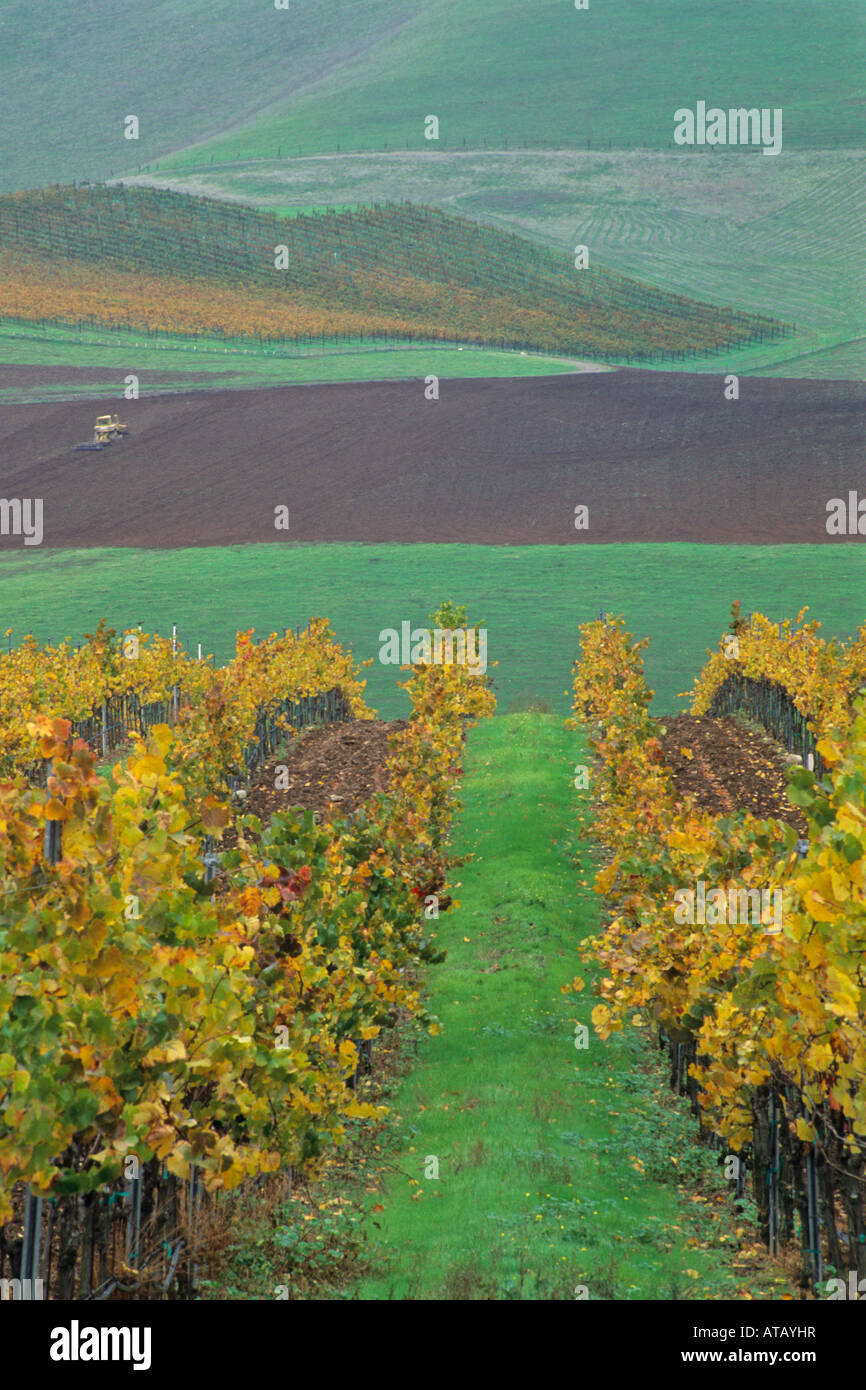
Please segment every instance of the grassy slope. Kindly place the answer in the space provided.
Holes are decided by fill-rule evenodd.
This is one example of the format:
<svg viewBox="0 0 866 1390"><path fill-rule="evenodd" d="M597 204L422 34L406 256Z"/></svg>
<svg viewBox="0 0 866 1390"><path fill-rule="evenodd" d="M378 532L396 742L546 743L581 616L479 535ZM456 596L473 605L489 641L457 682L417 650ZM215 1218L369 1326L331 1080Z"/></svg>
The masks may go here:
<svg viewBox="0 0 866 1390"><path fill-rule="evenodd" d="M128 372L159 374L141 382L141 395L177 391L367 380L412 379L432 373L444 380L462 377L511 377L565 373L576 370L576 361L539 354L415 343L411 345L362 342L305 347L270 348L242 341L231 345L206 339L191 340L167 337L146 341L138 334L67 328L47 329L0 325L0 364L90 368L103 374L98 381L83 383L73 375L40 385L11 384L0 387L0 403L47 401L88 397L100 398L117 387Z"/></svg>
<svg viewBox="0 0 866 1390"><path fill-rule="evenodd" d="M679 292L795 320L807 333L781 353L739 356L726 369L795 375L864 375L864 265L850 164L796 153L812 146L842 151L861 138L856 90L865 25L859 0L791 5L788 0L726 1L708 8L679 0L649 6L617 0L577 13L563 0L376 0L294 0L286 13L254 0L162 0L158 7L128 7L124 0L81 0L58 26L25 0L8 0L0 14L0 121L19 133L4 155L0 189L130 172L174 149L178 169L199 168L211 191L253 195L256 182L280 206L286 179L303 181L302 205L349 204L390 195L418 197L413 182L425 169L426 200L514 223L567 247L579 234L596 247L600 263ZM642 157L615 154L625 146L670 147L671 110L704 94L710 100L784 105L785 152L781 159L672 156L664 169ZM497 167L477 167L455 195L448 161L466 142L513 148L526 138L562 146L562 155L515 153ZM411 145L413 169L336 160L290 161L301 136L306 150ZM594 150L612 144L615 156L585 180L573 163L585 155L590 125ZM419 115L439 106L444 125L435 153L420 137ZM122 114L138 113L143 133L136 144L121 139ZM264 156L267 162L238 170L218 162ZM93 53L112 55L92 82ZM220 132L220 147L199 147L197 140ZM534 97L542 69L544 100Z"/></svg>
<svg viewBox="0 0 866 1390"><path fill-rule="evenodd" d="M422 1041L419 1061L388 1100L395 1117L381 1195L366 1197L373 1274L358 1289L364 1299L574 1299L581 1284L590 1299L697 1299L737 1295L776 1297L789 1290L784 1278L732 1269L739 1213L724 1191L715 1155L698 1147L687 1109L666 1095L659 1054L632 1031L601 1045L590 1030L591 993L562 995L576 971L592 979L577 957L577 942L598 929L598 905L590 888L592 855L577 837L577 809L569 769L587 756L578 736L564 733L558 720L525 714L482 724L469 737L464 812L456 829L455 850L477 856L461 873L460 907L439 925L448 960L429 972L432 1009L442 1021L443 1034ZM588 1048L575 1048L575 1024L590 1027ZM438 1158L439 1180L425 1177L425 1162ZM693 1201L693 1184L699 1183L704 1200Z"/></svg>
<svg viewBox="0 0 866 1390"><path fill-rule="evenodd" d="M863 594L866 589L866 547L855 544L763 547L664 545L526 547L358 545L264 546L153 552L127 550L56 552L34 549L0 553L0 635L11 625L16 644L30 630L43 642L88 632L103 614L118 629L143 622L145 629L169 632L174 621L192 651L199 641L221 661L231 654L235 631L254 626L261 635L323 613L360 659L377 656L379 631L407 619L420 626L443 596L469 604L471 617L487 620L490 659L501 711L528 693L542 698L563 713L580 623L597 617L599 609L625 613L631 631L652 637L646 667L657 710L673 710L728 623L733 598L774 618L794 616L803 604L825 625L825 635L849 635L863 620ZM376 663L367 670L369 701L389 717L406 714L406 697L396 689L397 670Z"/></svg>
<svg viewBox="0 0 866 1390"><path fill-rule="evenodd" d="M220 131L243 118L253 119L262 106L295 92L376 43L417 10L417 0L291 0L290 11L276 11L271 0L160 0L132 7L124 0L76 0L75 6L64 6L60 24L54 6L35 5L29 0L5 0L0 10L0 127L17 135L4 145L0 189L6 190L82 178L103 178ZM140 139L134 143L123 138L123 119L129 113L140 117Z"/></svg>
<svg viewBox="0 0 866 1390"><path fill-rule="evenodd" d="M130 7L125 0L77 0L56 24L53 9L24 0L6 0L0 12L0 126L17 134L4 150L0 190L129 172L175 150L196 161L345 148L418 147L424 115L434 111L443 118L442 145L537 141L584 148L590 131L595 145L669 147L674 109L704 96L724 104L784 105L786 147L847 146L858 139L859 109L855 101L864 15L859 0L804 0L793 6L789 0L719 0L709 7L689 0L604 0L579 13L565 0L319 0L293 0L285 12L262 0L159 0L158 4ZM135 144L122 138L123 117L138 114L142 133Z"/></svg>
<svg viewBox="0 0 866 1390"><path fill-rule="evenodd" d="M670 148L674 110L703 98L724 105L783 106L786 141L788 148L852 146L861 140L857 104L845 100L856 91L864 13L855 0L838 0L832 7L775 0L755 0L746 8L736 0L719 0L711 6L666 0L647 5L630 0L607 0L580 13L562 0L434 0L417 9L416 17L384 42L226 135L160 163L163 167L321 151L424 148L423 120L431 112L442 120L439 148L522 146L538 142L569 147L597 146Z"/></svg>

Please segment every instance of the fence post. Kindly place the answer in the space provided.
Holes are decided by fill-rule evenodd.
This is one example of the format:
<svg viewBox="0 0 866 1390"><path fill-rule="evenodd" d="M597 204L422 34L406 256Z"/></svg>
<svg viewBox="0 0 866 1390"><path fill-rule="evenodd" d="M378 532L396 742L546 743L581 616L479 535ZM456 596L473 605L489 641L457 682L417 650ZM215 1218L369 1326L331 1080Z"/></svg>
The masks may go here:
<svg viewBox="0 0 866 1390"><path fill-rule="evenodd" d="M83 1212L81 1224L81 1262L79 1282L79 1298L90 1299L93 1289L93 1270L95 1243L95 1221L98 1193L90 1192L79 1198L79 1205Z"/></svg>
<svg viewBox="0 0 866 1390"><path fill-rule="evenodd" d="M43 1198L35 1197L28 1186L25 1198L25 1204L20 1278L29 1282L21 1288L28 1290L31 1298L36 1296L35 1292L39 1275Z"/></svg>
<svg viewBox="0 0 866 1390"><path fill-rule="evenodd" d="M39 1245L42 1234L42 1197L35 1197L27 1187L24 1211L24 1244L21 1251L21 1278L35 1281L39 1276ZM63 832L60 820L47 820L44 824L43 859L51 865L59 864L63 848ZM49 779L50 763L46 758L46 786ZM35 1290L35 1282L28 1285Z"/></svg>
<svg viewBox="0 0 866 1390"><path fill-rule="evenodd" d="M779 1178L779 1120L775 1090L771 1090L769 1102L770 1148L770 1161L768 1169L768 1247L771 1254L777 1255L779 1247L778 1198Z"/></svg>
<svg viewBox="0 0 866 1390"><path fill-rule="evenodd" d="M139 1164L136 1165L137 1175L129 1178L129 1194L130 1208L127 1224L127 1264L133 1269L137 1268L139 1257L139 1251L142 1199L142 1188L143 1182Z"/></svg>
<svg viewBox="0 0 866 1390"><path fill-rule="evenodd" d="M197 1177L196 1167L193 1163L190 1167L189 1188L189 1203L188 1220L190 1235L190 1242L195 1248L196 1229L201 1202L202 1189ZM198 1264L190 1260L189 1269L190 1292L194 1291L198 1280Z"/></svg>
<svg viewBox="0 0 866 1390"><path fill-rule="evenodd" d="M204 837L203 846L204 852L202 857L202 861L204 865L204 880L206 884L210 884L215 877L218 857L214 849L214 840L212 836L208 835Z"/></svg>
<svg viewBox="0 0 866 1390"><path fill-rule="evenodd" d="M808 1245L813 1282L817 1286L822 1280L823 1266L820 1237L820 1225L816 1157L814 1146L806 1158L806 1188L808 1227Z"/></svg>
<svg viewBox="0 0 866 1390"><path fill-rule="evenodd" d="M173 718L176 723L178 711L178 687L176 682L172 689L172 696ZM177 624L172 624L172 655L174 660L176 658L178 646L177 629Z"/></svg>
<svg viewBox="0 0 866 1390"><path fill-rule="evenodd" d="M58 864L62 855L62 823L57 820L47 820L45 824L44 836L43 859L50 864ZM45 771L45 783L46 787L51 768L50 760L46 760Z"/></svg>

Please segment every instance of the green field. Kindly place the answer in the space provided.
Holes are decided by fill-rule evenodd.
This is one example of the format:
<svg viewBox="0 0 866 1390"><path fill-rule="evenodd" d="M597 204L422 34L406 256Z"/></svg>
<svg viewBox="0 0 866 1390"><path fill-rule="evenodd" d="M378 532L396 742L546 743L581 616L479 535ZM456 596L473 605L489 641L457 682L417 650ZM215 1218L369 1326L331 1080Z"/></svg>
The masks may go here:
<svg viewBox="0 0 866 1390"><path fill-rule="evenodd" d="M431 112L442 119L440 149L544 144L563 148L670 148L675 108L705 97L722 105L783 106L785 148L845 148L862 142L859 87L865 16L860 1L718 0L712 6L687 0L595 0L584 13L565 0L297 0L282 12L263 0L162 0L158 7L130 6L123 0L79 0L56 26L49 10L25 0L6 0L0 18L0 124L17 134L5 147L0 189L130 173L157 160L174 165L347 150L424 148L423 120ZM139 140L124 139L123 120L128 113L139 117Z"/></svg>
<svg viewBox="0 0 866 1390"><path fill-rule="evenodd" d="M410 22L286 100L274 104L235 129L159 163L161 168L318 152L425 148L423 121L432 112L442 121L437 148L532 146L665 149L672 146L673 110L709 94L721 104L783 107L786 148L843 147L859 144L863 135L856 105L844 99L857 93L864 31L862 8L851 0L839 0L831 7L774 0L754 0L747 8L733 0L719 0L712 6L690 4L687 0L658 0L650 6L630 0L605 0L580 13L562 0L432 0Z"/></svg>
<svg viewBox="0 0 866 1390"><path fill-rule="evenodd" d="M62 25L49 10L25 0L5 0L0 16L0 125L17 136L5 144L0 180L5 190L85 178L100 179L253 118L268 104L304 87L318 72L328 72L371 45L417 9L417 0L365 0L360 4L334 0L293 0L289 12L278 12L270 0L162 0L158 6L128 6L124 0L81 0L73 7L64 7ZM140 139L134 143L123 138L123 121L128 113L140 117Z"/></svg>
<svg viewBox="0 0 866 1390"><path fill-rule="evenodd" d="M68 377L37 385L11 384L0 387L0 403L53 401L89 397L99 399L118 390L118 378L131 371L154 374L141 383L142 394L161 394L166 392L366 380L417 379L432 372L443 380L450 378L544 376L575 371L581 365L574 360L542 354L427 343L363 341L303 345L264 345L241 340L234 342L174 337L144 338L140 333L69 327L32 327L0 323L0 360L3 364L97 369L105 375L98 380L82 382L71 371Z"/></svg>
<svg viewBox="0 0 866 1390"><path fill-rule="evenodd" d="M866 13L859 1L763 0L696 5L690 0L598 0L584 13L558 0L295 0L282 12L259 0L161 0L158 25L146 7L131 12L123 0L84 0L51 31L25 0L8 0L0 19L0 114L19 134L4 155L0 191L82 179L132 178L287 213L407 198L518 231L563 253L584 241L594 264L671 292L796 324L795 337L687 365L690 369L807 377L863 377L866 373L866 237L859 77L866 38ZM674 150L673 110L698 100L784 109L783 155L768 160L756 152ZM411 362L333 357L319 374L241 363L207 365L208 386L412 376ZM113 56L96 85L89 79L94 42ZM431 113L442 121L439 141L425 141L422 122ZM126 113L139 116L140 139L123 138ZM488 359L478 374L501 375L504 361ZM35 347L34 364L54 360ZM164 389L184 389L181 375Z"/></svg>
<svg viewBox="0 0 866 1390"><path fill-rule="evenodd" d="M775 618L793 617L806 604L827 635L847 636L866 620L866 547L844 542L838 545L761 547L669 545L617 545L510 547L442 545L276 545L149 552L127 549L57 552L36 549L0 552L0 635L11 626L15 644L29 631L41 642L80 637L104 615L117 630L142 623L146 631L169 633L174 622L192 653L199 643L220 662L231 656L235 631L254 627L261 636L323 614L359 660L378 657L380 631L407 620L421 627L442 597L468 603L471 620L484 620L488 629L488 656L501 712L539 697L557 712L567 712L571 663L577 651L579 623L597 618L599 610L625 614L631 632L653 639L645 664L657 711L672 711L727 625L733 599ZM366 671L368 702L390 717L406 714L409 702L397 687L398 669L376 662Z"/></svg>

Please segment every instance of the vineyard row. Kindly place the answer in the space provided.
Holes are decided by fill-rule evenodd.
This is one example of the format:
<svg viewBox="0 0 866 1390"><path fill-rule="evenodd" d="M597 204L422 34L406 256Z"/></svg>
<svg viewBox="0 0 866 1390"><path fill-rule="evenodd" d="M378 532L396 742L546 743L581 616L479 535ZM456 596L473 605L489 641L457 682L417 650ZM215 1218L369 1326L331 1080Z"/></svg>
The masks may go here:
<svg viewBox="0 0 866 1390"><path fill-rule="evenodd" d="M718 818L675 793L662 753L643 670L644 642L634 642L620 618L584 625L574 684L574 716L585 723L596 756L595 825L609 860L596 877L596 889L610 903L611 920L585 953L605 969L592 1021L602 1039L630 1022L655 1028L671 1052L674 1081L689 1094L705 1129L735 1164L741 1191L743 1167L750 1169L764 1236L773 1251L795 1237L801 1244L805 1277L818 1284L828 1270L866 1272L866 1034L866 694L863 690L866 627L848 644L822 642L814 622L796 629L756 616L745 625L736 604L731 626L695 683L692 713L704 714L721 691L746 678L781 688L808 723L824 776L803 767L792 774L788 796L808 820L807 842L779 820L758 820L744 811ZM781 923L767 909L744 917L716 908L697 920L682 910L683 896L702 886L726 904L753 890L782 897Z"/></svg>
<svg viewBox="0 0 866 1390"><path fill-rule="evenodd" d="M284 218L251 209L154 189L118 187L55 188L0 197L0 310L12 318L245 337L274 342L318 335L383 333L646 360L681 353L708 353L781 336L792 330L775 320L707 305L633 281L595 265L577 269L572 257L438 210L405 203Z"/></svg>
<svg viewBox="0 0 866 1390"><path fill-rule="evenodd" d="M378 1115L352 1088L361 1046L404 1017L437 1031L420 1000L417 975L422 963L440 958L432 922L421 907L447 880L447 829L455 807L465 722L493 709L486 683L470 679L461 666L415 667L407 683L412 718L390 741L386 787L349 820L336 815L321 824L297 807L273 815L269 825L231 811L224 779L238 745L256 733L248 701L254 686L271 712L292 664L295 688L308 682L314 657L345 690L352 713L365 718L357 670L327 635L327 624L313 622L307 643L274 638L257 647L240 640L238 657L174 729L159 725L103 778L85 745L71 746L68 720L34 719L39 755L53 764L44 789L18 776L0 785L0 890L5 896L0 961L0 1219L11 1220L35 1203L115 1190L154 1168L213 1193L281 1168L314 1169L323 1154L343 1141L347 1121ZM201 872L206 846L232 826L232 847L217 854L218 882ZM280 737L281 722L274 719L269 737Z"/></svg>

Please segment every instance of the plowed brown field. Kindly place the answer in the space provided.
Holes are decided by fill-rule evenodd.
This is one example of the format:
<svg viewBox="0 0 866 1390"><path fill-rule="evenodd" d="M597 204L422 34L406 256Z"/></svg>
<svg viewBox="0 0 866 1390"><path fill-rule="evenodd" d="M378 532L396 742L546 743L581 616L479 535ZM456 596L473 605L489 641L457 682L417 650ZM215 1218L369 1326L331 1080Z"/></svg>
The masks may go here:
<svg viewBox="0 0 866 1390"><path fill-rule="evenodd" d="M425 400L422 366L418 382L302 386L145 396L135 403L117 400L5 406L0 415L0 496L44 499L44 546L120 546L165 547L296 541L358 541L580 544L617 541L676 541L762 543L835 541L825 533L827 499L846 496L861 481L865 384L743 377L739 402L725 401L722 376L627 370L530 379L442 381L440 401ZM131 436L100 453L74 453L74 445L89 439L96 412L115 411L130 424ZM282 504L290 509L290 531L274 530L274 509ZM577 504L589 506L589 531L574 530ZM21 547L21 537L0 536L0 547Z"/></svg>

